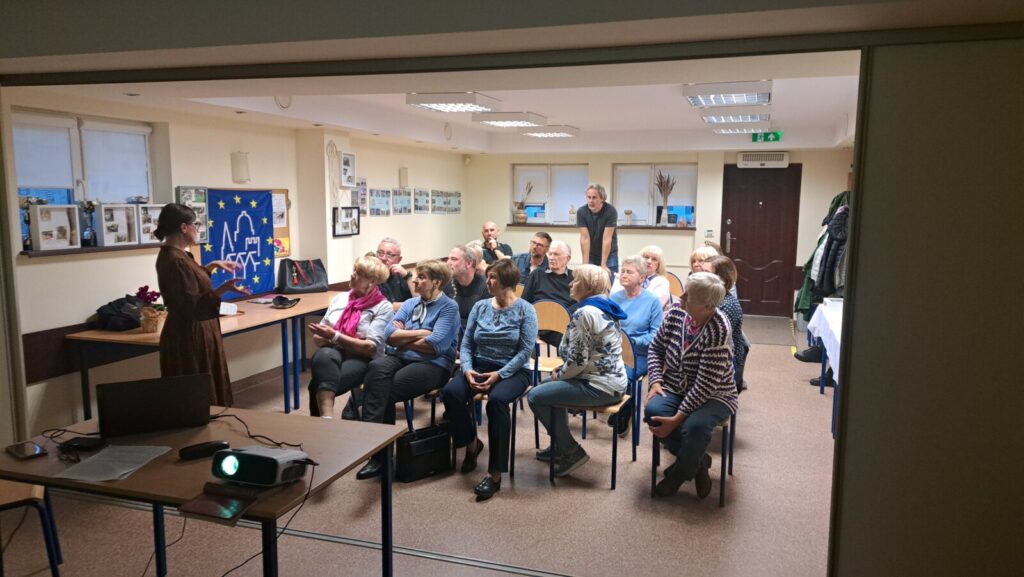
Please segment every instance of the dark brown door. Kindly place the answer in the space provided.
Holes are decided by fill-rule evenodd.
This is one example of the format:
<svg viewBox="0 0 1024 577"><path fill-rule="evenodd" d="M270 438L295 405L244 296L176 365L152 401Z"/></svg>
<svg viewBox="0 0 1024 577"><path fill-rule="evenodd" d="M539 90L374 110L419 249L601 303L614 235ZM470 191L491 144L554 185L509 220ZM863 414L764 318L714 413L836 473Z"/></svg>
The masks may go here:
<svg viewBox="0 0 1024 577"><path fill-rule="evenodd" d="M793 282L796 254L801 176L801 164L792 164L784 169L757 168L753 169L739 168L735 165L726 165L724 175L722 221L722 246L727 255L734 260L738 270L737 291L745 314L791 317L793 313Z"/></svg>

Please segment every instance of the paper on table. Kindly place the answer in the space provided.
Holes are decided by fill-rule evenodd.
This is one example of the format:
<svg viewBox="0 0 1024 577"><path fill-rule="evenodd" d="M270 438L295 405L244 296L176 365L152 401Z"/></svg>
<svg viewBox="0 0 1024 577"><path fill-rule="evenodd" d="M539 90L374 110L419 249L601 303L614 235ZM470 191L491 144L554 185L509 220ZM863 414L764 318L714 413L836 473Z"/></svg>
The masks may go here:
<svg viewBox="0 0 1024 577"><path fill-rule="evenodd" d="M161 446L109 446L97 454L70 467L54 477L87 481L97 481L118 480L126 478L134 472L152 460L169 451L171 447Z"/></svg>

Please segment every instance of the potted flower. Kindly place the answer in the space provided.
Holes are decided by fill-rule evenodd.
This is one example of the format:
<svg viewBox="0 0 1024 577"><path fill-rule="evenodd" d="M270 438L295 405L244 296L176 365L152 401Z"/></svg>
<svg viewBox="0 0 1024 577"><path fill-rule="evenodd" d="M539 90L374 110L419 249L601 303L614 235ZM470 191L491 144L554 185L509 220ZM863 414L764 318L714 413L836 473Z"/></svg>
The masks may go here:
<svg viewBox="0 0 1024 577"><path fill-rule="evenodd" d="M143 333L159 333L162 329L163 324L166 318L167 312L165 305L156 303L162 294L156 291L150 291L148 285L144 285L137 290L135 297L144 303L141 312L141 328Z"/></svg>

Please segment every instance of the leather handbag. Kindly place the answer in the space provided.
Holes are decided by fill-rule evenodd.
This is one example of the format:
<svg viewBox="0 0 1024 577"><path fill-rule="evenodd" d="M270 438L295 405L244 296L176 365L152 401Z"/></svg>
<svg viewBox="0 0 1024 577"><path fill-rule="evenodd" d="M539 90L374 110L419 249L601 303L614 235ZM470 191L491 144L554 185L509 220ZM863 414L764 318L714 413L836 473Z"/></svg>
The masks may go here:
<svg viewBox="0 0 1024 577"><path fill-rule="evenodd" d="M398 481L405 483L413 482L439 473L454 470L454 459L451 436L448 430L442 426L436 425L406 433L396 441L396 464L395 477Z"/></svg>
<svg viewBox="0 0 1024 577"><path fill-rule="evenodd" d="M296 260L285 258L279 264L277 279L277 285L275 292L285 294L297 294L319 292L326 292L328 288L327 274L324 266L320 259L304 260Z"/></svg>

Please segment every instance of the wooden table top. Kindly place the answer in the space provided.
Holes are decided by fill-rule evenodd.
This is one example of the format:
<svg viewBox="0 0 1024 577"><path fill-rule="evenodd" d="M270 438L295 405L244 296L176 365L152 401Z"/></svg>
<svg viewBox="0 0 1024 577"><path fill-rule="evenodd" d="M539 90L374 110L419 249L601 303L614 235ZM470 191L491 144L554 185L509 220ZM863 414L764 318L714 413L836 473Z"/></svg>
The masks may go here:
<svg viewBox="0 0 1024 577"><path fill-rule="evenodd" d="M240 301L235 303L238 307L239 314L220 318L222 334L227 335L256 327L272 324L304 314L326 309L332 299L339 294L339 290L326 292L292 295L288 298L300 298L299 302L292 307L284 309L273 308L268 304L257 304L247 301ZM102 330L88 330L66 335L66 339L159 347L160 333L143 333L140 328L121 332Z"/></svg>
<svg viewBox="0 0 1024 577"><path fill-rule="evenodd" d="M216 481L211 472L211 458L181 462L176 451L182 447L210 440L226 440L234 449L260 443L245 437L245 428L235 419L222 417L203 427L115 438L113 444L169 446L171 450L142 467L126 479L106 482L88 482L52 477L70 466L60 461L56 445L42 437L33 439L48 451L47 456L26 460L18 460L6 452L0 452L0 478L102 495L176 507L200 495L206 482ZM311 494L315 494L392 442L406 431L405 425L387 425L266 412L232 408L224 413L236 415L245 421L253 434L265 435L277 441L303 444L302 450L319 464L314 470L310 467L303 479L270 491L245 512L244 518L257 521L277 519L301 503L310 483L310 473L314 474ZM93 419L66 427L70 432L87 433L98 431L98 421ZM211 415L221 412L223 407L211 407ZM75 436L69 433L57 440L66 440Z"/></svg>

